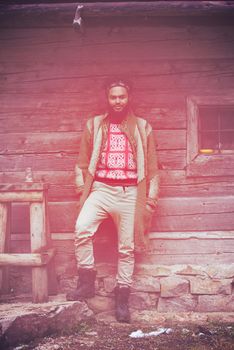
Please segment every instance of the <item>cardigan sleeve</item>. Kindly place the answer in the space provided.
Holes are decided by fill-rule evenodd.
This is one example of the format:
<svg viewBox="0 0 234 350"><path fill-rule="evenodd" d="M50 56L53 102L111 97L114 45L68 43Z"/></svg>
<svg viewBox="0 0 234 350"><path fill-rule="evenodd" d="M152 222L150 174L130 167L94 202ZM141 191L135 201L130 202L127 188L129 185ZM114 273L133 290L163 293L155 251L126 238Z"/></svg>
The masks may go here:
<svg viewBox="0 0 234 350"><path fill-rule="evenodd" d="M91 139L90 120L88 120L81 137L80 147L78 159L75 168L75 178L76 190L78 194L82 194L83 189L88 167L89 165L91 154Z"/></svg>
<svg viewBox="0 0 234 350"><path fill-rule="evenodd" d="M148 177L147 175L148 181L147 203L152 209L156 209L157 201L159 193L159 175L158 162L155 143L154 139L154 135L151 127L151 131L148 135L147 144L147 171Z"/></svg>

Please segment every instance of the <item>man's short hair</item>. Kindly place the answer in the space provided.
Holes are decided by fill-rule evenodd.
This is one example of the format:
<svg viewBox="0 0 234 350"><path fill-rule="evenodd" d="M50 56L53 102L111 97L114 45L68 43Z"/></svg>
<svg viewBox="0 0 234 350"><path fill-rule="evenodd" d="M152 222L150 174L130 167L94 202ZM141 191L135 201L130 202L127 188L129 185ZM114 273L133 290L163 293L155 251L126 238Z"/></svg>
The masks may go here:
<svg viewBox="0 0 234 350"><path fill-rule="evenodd" d="M106 93L108 94L109 90L113 87L120 86L126 88L129 94L130 93L132 89L131 83L127 80L119 77L115 77L113 78L107 80L109 81L106 81L105 86Z"/></svg>

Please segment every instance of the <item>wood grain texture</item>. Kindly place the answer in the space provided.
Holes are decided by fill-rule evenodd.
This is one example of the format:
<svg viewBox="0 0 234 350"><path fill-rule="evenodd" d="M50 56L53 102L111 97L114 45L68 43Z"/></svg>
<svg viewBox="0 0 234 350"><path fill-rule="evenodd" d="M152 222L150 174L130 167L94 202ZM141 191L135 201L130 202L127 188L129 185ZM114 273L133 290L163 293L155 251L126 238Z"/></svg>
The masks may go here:
<svg viewBox="0 0 234 350"><path fill-rule="evenodd" d="M55 251L54 249L51 249L46 252L40 254L38 253L30 253L16 254L12 253L8 254L1 254L0 252L0 266L29 266L33 267L35 266L40 267L40 266L48 264L51 259L53 258Z"/></svg>
<svg viewBox="0 0 234 350"><path fill-rule="evenodd" d="M207 263L211 264L220 263L225 264L229 264L233 262L233 253L231 252L232 253L212 254L201 254L197 253L193 254L188 254L174 255L170 254L160 255L156 254L146 255L145 256L141 255L137 256L136 259L136 263L149 264L154 265L161 264L165 265L184 264L189 264L206 265Z"/></svg>
<svg viewBox="0 0 234 350"><path fill-rule="evenodd" d="M61 152L74 153L78 154L81 136L81 132L71 132L29 133L22 132L20 133L8 133L0 134L1 144L0 154L5 155L19 154L48 153L56 153ZM186 149L186 130L158 130L154 132L155 140L157 144L157 148L162 150L167 149L173 150L182 149Z"/></svg>
<svg viewBox="0 0 234 350"><path fill-rule="evenodd" d="M30 228L31 248L31 252L36 252L41 251L42 248L46 247L47 243L46 220L46 212L45 203L31 203L30 206ZM33 301L34 303L43 302L48 302L48 278L47 267L40 266L42 267L32 267L32 287Z"/></svg>
<svg viewBox="0 0 234 350"><path fill-rule="evenodd" d="M225 176L223 175L229 176L227 175L233 176L234 174L234 155L232 154L222 154L207 156L199 154L198 154L196 158L187 165L187 175L190 176L216 176Z"/></svg>
<svg viewBox="0 0 234 350"><path fill-rule="evenodd" d="M10 226L11 216L10 218L11 211L11 207L9 203L0 203L0 253L4 253L8 252L9 248L10 236ZM1 293L8 292L9 292L9 269L6 267L0 269L0 289Z"/></svg>
<svg viewBox="0 0 234 350"><path fill-rule="evenodd" d="M152 231L172 231L193 231L216 230L232 230L234 221L233 217L234 207L234 196L218 197L176 197L161 198L159 202L158 208L153 220ZM74 232L74 227L77 213L76 202L69 202L65 203L50 203L51 232Z"/></svg>
<svg viewBox="0 0 234 350"><path fill-rule="evenodd" d="M25 28L1 28L0 41L2 54L0 70L1 76L0 96L1 100L0 120L1 124L0 147L0 182L11 183L24 180L26 167L32 167L35 181L49 182L49 212L53 242L60 250L56 258L62 270L66 254L74 258L74 248L71 239L77 214L74 180L74 168L79 150L80 136L88 117L104 112L106 107L103 85L106 79L115 74L126 76L133 82L133 107L137 114L146 118L153 125L157 145L160 168L161 187L159 205L153 221L152 235L162 234L154 242L155 254L146 256L144 261L148 263L185 263L229 262L233 256L233 245L231 236L220 237L220 251L218 242L199 236L201 232L230 231L234 228L233 215L234 178L232 161L223 162L223 158L216 162L216 173L210 171L209 161L201 163L195 169L187 167L191 135L187 132L188 121L187 98L206 96L208 103L215 104L218 96L226 96L225 103L233 103L234 48L232 44L234 39L233 23L219 21L215 17L212 22L190 21L191 17L177 22L172 18L167 22L144 23L110 22L97 26L93 23L86 26L86 32L83 37L72 30L70 21L62 27L37 26ZM12 232L18 238L11 247L24 251L28 249L29 233L29 208L18 203L13 208ZM169 236L177 232L182 235L173 240ZM58 242L57 237L67 236L69 243L65 240ZM191 231L196 233L196 238L190 236Z"/></svg>
<svg viewBox="0 0 234 350"><path fill-rule="evenodd" d="M185 3L182 1L169 1L166 3L162 1L155 2L151 1L140 2L138 1L109 1L105 0L99 3L87 2L80 2L80 10L82 15L87 16L120 16L158 16L167 15L171 16L182 15L197 15L204 14L202 15L226 14L230 14L234 11L234 7L227 1L208 3L210 2L193 1ZM25 4L20 6L16 4L5 6L3 10L4 15L11 14L15 11L18 15L22 14L31 16L34 15L42 15L44 16L52 14L56 16L62 13L71 15L76 8L76 4L68 3L53 4Z"/></svg>

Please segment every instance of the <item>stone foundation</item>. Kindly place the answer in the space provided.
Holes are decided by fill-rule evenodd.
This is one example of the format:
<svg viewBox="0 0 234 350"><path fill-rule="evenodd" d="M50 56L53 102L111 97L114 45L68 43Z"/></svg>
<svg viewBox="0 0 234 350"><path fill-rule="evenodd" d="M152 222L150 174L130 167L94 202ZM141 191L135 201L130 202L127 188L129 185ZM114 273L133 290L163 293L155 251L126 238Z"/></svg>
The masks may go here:
<svg viewBox="0 0 234 350"><path fill-rule="evenodd" d="M156 266L137 264L135 270L134 279L131 290L130 301L130 306L132 310L147 310L156 311L161 313L170 312L230 312L234 311L234 294L233 290L234 272L234 264L224 265L208 265L204 266L194 265L176 265L166 266L154 265ZM96 294L95 298L88 300L89 307L96 313L108 311L114 309L113 294L113 290L115 286L115 280L116 266L109 264L98 264L97 269ZM61 278L61 286L62 292L66 292L76 286L77 278Z"/></svg>

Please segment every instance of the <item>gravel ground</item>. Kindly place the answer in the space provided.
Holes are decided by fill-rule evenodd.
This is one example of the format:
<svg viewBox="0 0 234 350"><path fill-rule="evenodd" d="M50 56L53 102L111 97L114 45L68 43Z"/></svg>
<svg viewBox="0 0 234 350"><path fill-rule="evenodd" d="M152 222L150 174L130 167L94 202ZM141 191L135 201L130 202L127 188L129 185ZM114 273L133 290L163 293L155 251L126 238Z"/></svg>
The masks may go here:
<svg viewBox="0 0 234 350"><path fill-rule="evenodd" d="M146 333L157 330L160 326L154 327L138 327L135 325L121 324L117 323L108 325L99 323L85 324L80 325L76 332L72 334L68 334L49 336L42 339L37 339L26 345L21 345L10 349L14 350L78 350L234 350L234 324L224 324L220 325L214 324L209 324L205 326L191 325L167 325L166 328L170 327L172 331L156 336L150 336L142 338L134 338L129 337L130 333L139 329Z"/></svg>

